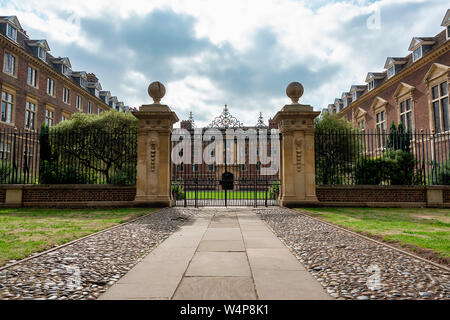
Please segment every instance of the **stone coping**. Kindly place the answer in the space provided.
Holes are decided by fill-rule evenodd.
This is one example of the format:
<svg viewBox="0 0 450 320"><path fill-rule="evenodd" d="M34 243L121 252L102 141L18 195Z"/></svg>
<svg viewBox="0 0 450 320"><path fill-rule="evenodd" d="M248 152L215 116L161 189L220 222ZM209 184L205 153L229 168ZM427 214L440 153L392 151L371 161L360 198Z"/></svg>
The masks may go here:
<svg viewBox="0 0 450 320"><path fill-rule="evenodd" d="M408 185L317 185L316 188L319 189L404 189L427 190L432 189L445 190L450 190L450 185L436 185L430 186Z"/></svg>
<svg viewBox="0 0 450 320"><path fill-rule="evenodd" d="M137 187L134 185L122 185L100 184L1 184L0 189L134 189Z"/></svg>

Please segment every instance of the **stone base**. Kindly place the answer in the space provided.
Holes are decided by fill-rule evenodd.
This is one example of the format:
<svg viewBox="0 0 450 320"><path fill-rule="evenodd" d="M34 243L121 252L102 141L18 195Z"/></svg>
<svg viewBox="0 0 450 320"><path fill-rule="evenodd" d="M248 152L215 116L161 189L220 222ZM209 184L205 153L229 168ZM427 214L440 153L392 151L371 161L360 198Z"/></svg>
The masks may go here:
<svg viewBox="0 0 450 320"><path fill-rule="evenodd" d="M136 196L134 201L134 205L136 206L143 207L172 207L172 199L169 198L171 197L164 196L156 197L140 196Z"/></svg>
<svg viewBox="0 0 450 320"><path fill-rule="evenodd" d="M280 201L280 206L282 207L293 208L311 206L318 206L319 204L317 197L313 196L315 197L308 197L305 199L294 199L290 197L288 198L281 198Z"/></svg>

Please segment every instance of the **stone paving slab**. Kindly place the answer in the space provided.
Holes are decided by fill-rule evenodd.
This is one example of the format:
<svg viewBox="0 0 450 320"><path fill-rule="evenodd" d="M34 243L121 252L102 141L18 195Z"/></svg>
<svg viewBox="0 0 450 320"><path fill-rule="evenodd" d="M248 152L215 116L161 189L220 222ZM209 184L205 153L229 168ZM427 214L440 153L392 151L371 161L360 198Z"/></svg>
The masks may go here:
<svg viewBox="0 0 450 320"><path fill-rule="evenodd" d="M203 217L201 221L191 221L170 237L144 259L104 295L101 299L176 299L195 300L214 299L233 300L248 299L327 299L331 298L301 264L252 209L214 209L202 209L209 218Z"/></svg>
<svg viewBox="0 0 450 320"><path fill-rule="evenodd" d="M173 299L178 300L253 300L257 299L252 277L184 277L173 298Z"/></svg>
<svg viewBox="0 0 450 320"><path fill-rule="evenodd" d="M186 272L186 276L230 276L228 277L250 276L251 274L246 254L243 252L197 252L191 262Z"/></svg>
<svg viewBox="0 0 450 320"><path fill-rule="evenodd" d="M244 243L242 240L203 240L200 244L197 250L197 251L202 252L202 251L233 252L245 252L245 248Z"/></svg>

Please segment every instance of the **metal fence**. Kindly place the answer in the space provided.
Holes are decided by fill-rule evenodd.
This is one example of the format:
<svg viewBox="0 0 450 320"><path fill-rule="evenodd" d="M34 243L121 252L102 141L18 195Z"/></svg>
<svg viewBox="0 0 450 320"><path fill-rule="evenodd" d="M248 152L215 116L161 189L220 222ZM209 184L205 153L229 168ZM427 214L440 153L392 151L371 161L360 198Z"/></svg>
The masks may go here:
<svg viewBox="0 0 450 320"><path fill-rule="evenodd" d="M106 132L100 129L96 130L59 131L52 129L42 131L34 130L1 128L0 133L0 184L121 184L135 184L136 180L137 145L137 135L135 129L123 129L112 132Z"/></svg>
<svg viewBox="0 0 450 320"><path fill-rule="evenodd" d="M373 130L360 131L354 130L332 130L315 132L315 149L316 183L320 185L450 185L450 163L449 159L450 145L450 132L436 133L423 130L411 132L405 132L401 130L392 130L388 132Z"/></svg>

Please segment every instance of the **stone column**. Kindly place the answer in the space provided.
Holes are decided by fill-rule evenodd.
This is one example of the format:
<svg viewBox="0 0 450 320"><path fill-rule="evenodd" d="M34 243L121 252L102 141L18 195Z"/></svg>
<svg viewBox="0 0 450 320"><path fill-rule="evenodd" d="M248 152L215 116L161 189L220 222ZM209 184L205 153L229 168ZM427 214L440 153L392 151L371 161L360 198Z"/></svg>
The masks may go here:
<svg viewBox="0 0 450 320"><path fill-rule="evenodd" d="M152 82L148 88L148 94L154 99L154 104L144 105L132 114L138 118L137 168L137 176L135 204L145 206L172 206L172 195L170 183L171 149L170 135L173 128L173 124L179 120L176 114L166 105L160 104L160 100L165 94L165 86L159 82Z"/></svg>
<svg viewBox="0 0 450 320"><path fill-rule="evenodd" d="M298 101L303 93L303 86L297 82L290 83L286 90L287 96L292 99L292 104L286 105L275 115L274 119L278 124L279 129L282 135L281 150L281 185L280 206L291 207L309 205L317 203L315 179L314 129L313 120L321 113L313 111L313 106L299 104Z"/></svg>

